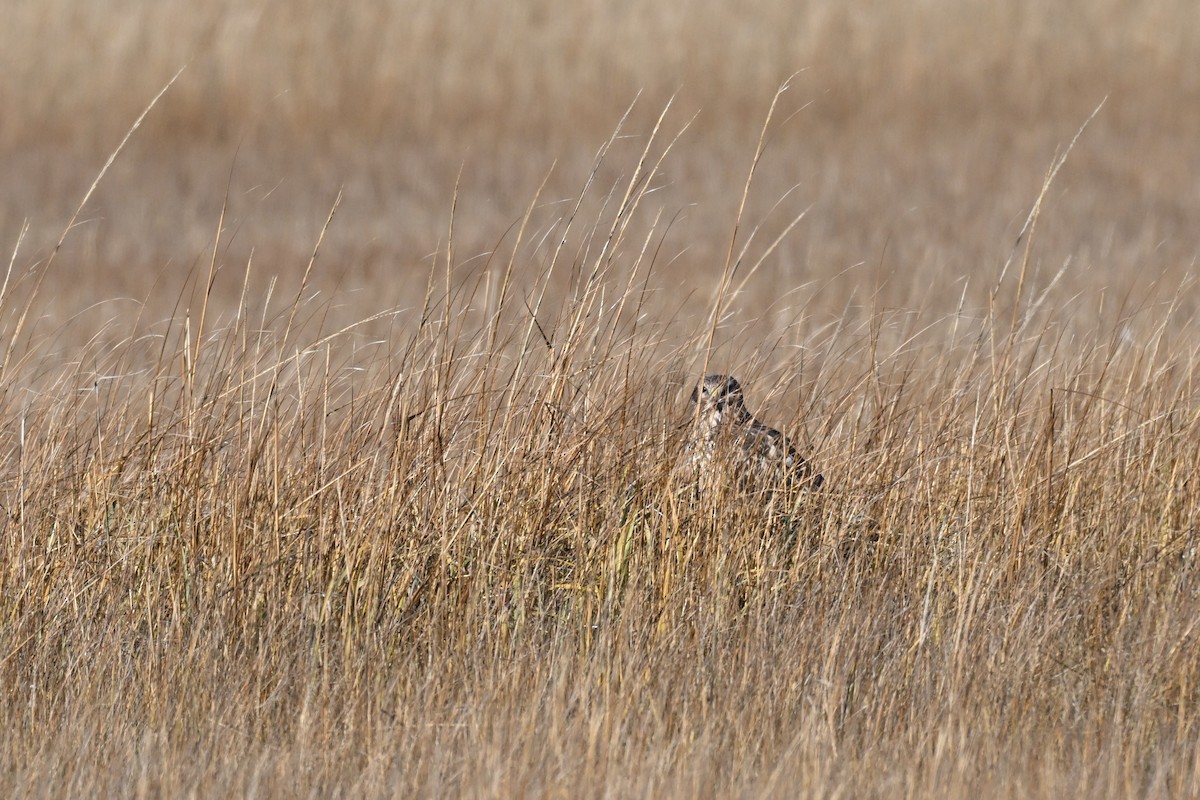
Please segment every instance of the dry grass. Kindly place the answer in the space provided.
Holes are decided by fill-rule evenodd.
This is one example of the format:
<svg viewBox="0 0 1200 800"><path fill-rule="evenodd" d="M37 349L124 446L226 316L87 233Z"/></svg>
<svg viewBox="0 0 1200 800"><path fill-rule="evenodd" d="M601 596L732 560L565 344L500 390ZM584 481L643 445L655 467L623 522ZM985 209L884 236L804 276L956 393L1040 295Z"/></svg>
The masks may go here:
<svg viewBox="0 0 1200 800"><path fill-rule="evenodd" d="M15 253L0 295L1 708L0 791L7 796L1191 796L1200 793L1200 578L1195 556L1200 455L1196 319L1197 19L1188 3L951 4L763 3L740 15L682 4L584 2L567 15L546 4L383 4L340 15L319 3L204 4L16 3L0 37L1 230ZM705 364L743 379L752 408L799 439L829 482L792 513L734 494L696 498L672 469L688 420L685 398ZM192 61L100 183L59 249L55 244L106 155L182 59ZM801 67L773 118L743 211L742 194L774 86ZM1044 173L1104 95L1110 97L1043 194ZM1037 200L1037 226L1013 243ZM53 33L72 46L33 49Z"/></svg>

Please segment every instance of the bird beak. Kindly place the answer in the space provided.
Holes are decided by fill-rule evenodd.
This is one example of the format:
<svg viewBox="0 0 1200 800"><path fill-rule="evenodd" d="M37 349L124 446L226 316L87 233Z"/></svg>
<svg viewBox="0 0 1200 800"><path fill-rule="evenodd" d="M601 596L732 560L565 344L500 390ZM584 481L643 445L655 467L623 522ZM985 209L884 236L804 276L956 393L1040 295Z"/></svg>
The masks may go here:
<svg viewBox="0 0 1200 800"><path fill-rule="evenodd" d="M697 386L690 395L690 402L695 405L698 401L699 390Z"/></svg>

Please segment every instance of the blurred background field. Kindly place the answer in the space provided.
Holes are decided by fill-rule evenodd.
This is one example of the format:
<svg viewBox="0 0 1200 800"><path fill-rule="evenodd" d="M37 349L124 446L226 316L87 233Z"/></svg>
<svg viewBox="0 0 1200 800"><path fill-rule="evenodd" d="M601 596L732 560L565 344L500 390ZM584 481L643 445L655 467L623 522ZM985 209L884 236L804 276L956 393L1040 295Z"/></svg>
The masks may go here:
<svg viewBox="0 0 1200 800"><path fill-rule="evenodd" d="M25 795L460 796L1186 796L1200 789L1196 564L1196 266L1200 232L1200 15L1187 0L926 0L455 2L11 0L0 24L0 242L13 257L0 297L0 419L5 556L0 666L7 688L0 788ZM751 406L796 435L831 480L810 529L782 557L764 535L777 521L739 505L736 525L675 507L666 473L717 306L709 365L749 380ZM181 68L62 241L64 226L135 118ZM1033 236L1017 240L1053 164L1098 107L1046 194ZM773 97L784 83L742 213L743 190ZM721 296L732 241L745 263Z"/></svg>
<svg viewBox="0 0 1200 800"><path fill-rule="evenodd" d="M0 168L0 236L12 243L24 219L32 223L29 257L42 255L129 124L176 69L187 68L106 180L51 281L60 281L65 312L110 294L146 298L157 276L185 270L211 246L221 202L229 192L230 264L254 251L266 274L299 270L340 187L346 194L316 279L321 287L366 288L385 304L405 302L405 285L444 241L457 182L459 256L490 252L546 180L540 203L566 202L579 193L598 149L636 98L628 133L597 181L606 189L631 170L654 118L674 95L665 130L673 133L694 118L658 177L655 203L677 219L665 248L672 269L700 280L719 274L755 141L775 87L795 72L746 215L755 224L812 209L750 292L815 281L839 308L869 269L892 275L884 300L914 306L932 287L908 278L918 271L985 284L1009 249L1054 155L1105 96L1106 107L1076 150L1050 200L1039 262L1052 271L1073 255L1104 283L1135 266L1142 275L1179 268L1195 254L1200 114L1200 20L1184 0L1064 2L755 2L732 10L725 3L583 2L566 11L552 2L370 2L347 9L303 0L245 3L16 1L0 34ZM766 211L792 188L781 214Z"/></svg>

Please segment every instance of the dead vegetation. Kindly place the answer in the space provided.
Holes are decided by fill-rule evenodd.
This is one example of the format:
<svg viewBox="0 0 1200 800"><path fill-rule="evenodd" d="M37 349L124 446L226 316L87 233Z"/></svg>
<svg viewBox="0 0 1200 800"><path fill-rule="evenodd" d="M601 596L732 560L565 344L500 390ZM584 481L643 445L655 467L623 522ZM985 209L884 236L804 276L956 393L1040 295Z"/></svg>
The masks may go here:
<svg viewBox="0 0 1200 800"><path fill-rule="evenodd" d="M1006 156L1038 152L1036 163L975 163L965 149L933 152L920 132L990 64L985 48L890 133L824 109L806 130L800 77L779 102L756 155L757 131L688 121L686 92L666 111L643 98L615 132L593 141L542 115L534 121L586 150L586 168L535 163L532 190L494 226L467 174L439 205L380 242L352 184L287 246L264 246L225 152L225 199L201 229L181 226L188 267L164 244L131 251L87 229L92 208L133 209L140 135L169 151L189 136L154 125L184 113L167 91L61 243L18 232L0 299L0 578L3 793L14 796L1081 796L1186 797L1200 792L1196 539L1199 454L1194 198L1178 192L1172 139L1134 155L1115 145L1130 106L1112 98L1067 156L1071 136L1105 92L1064 125L1055 117L1022 137L997 116L974 130ZM673 469L688 418L686 398L706 364L738 374L751 401L802 443L828 481L788 513L735 493L694 496ZM967 20L954 17L924 58L903 48L941 6L923 2L913 21L844 15L850 42L890 43L882 56L864 48L861 77L903 52L915 75L933 75ZM1110 1L1084 19L1103 52L1125 52L1189 8L1153 2L1159 16L1109 35L1134 6ZM463 82L464 128L505 129L525 106L495 112ZM997 29L1015 41L1056 42L1053 25L1028 9ZM805 188L806 133L846 180ZM740 90L766 101L777 77L726 71L716 101ZM1070 36L1040 96L1088 70ZM679 197L719 182L722 201L681 221ZM801 47L847 93L855 70ZM1191 57L1164 35L1156 52L1165 75ZM364 137L399 123L384 110L354 122ZM433 249L422 252L396 242L422 224ZM30 151L8 119L5 159ZM126 275L117 261L131 252L156 270ZM358 44L377 21L352 16L348 37ZM500 198L532 179L519 159ZM1036 178L1065 155L1067 165L1046 187ZM449 25L430 7L413 25ZM856 167L840 130L868 156ZM889 214L895 185L909 205ZM645 44L630 63L657 63ZM532 59L502 74L534 74ZM827 200L845 191L861 206Z"/></svg>

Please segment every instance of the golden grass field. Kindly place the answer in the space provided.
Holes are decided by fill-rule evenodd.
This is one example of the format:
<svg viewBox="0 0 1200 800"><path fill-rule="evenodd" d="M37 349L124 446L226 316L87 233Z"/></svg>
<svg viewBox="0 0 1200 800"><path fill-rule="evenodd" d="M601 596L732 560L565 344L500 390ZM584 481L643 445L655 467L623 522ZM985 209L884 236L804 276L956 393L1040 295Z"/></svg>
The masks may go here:
<svg viewBox="0 0 1200 800"><path fill-rule="evenodd" d="M15 0L0 30L0 241L10 256L0 291L0 679L0 795L16 797L1184 797L1200 795L1200 398L1197 260L1200 247L1200 14L1185 0L1027 0L666 2L370 3ZM751 410L794 436L828 481L788 511L733 489L697 496L675 467L690 421L687 396L705 368L741 378Z"/></svg>

